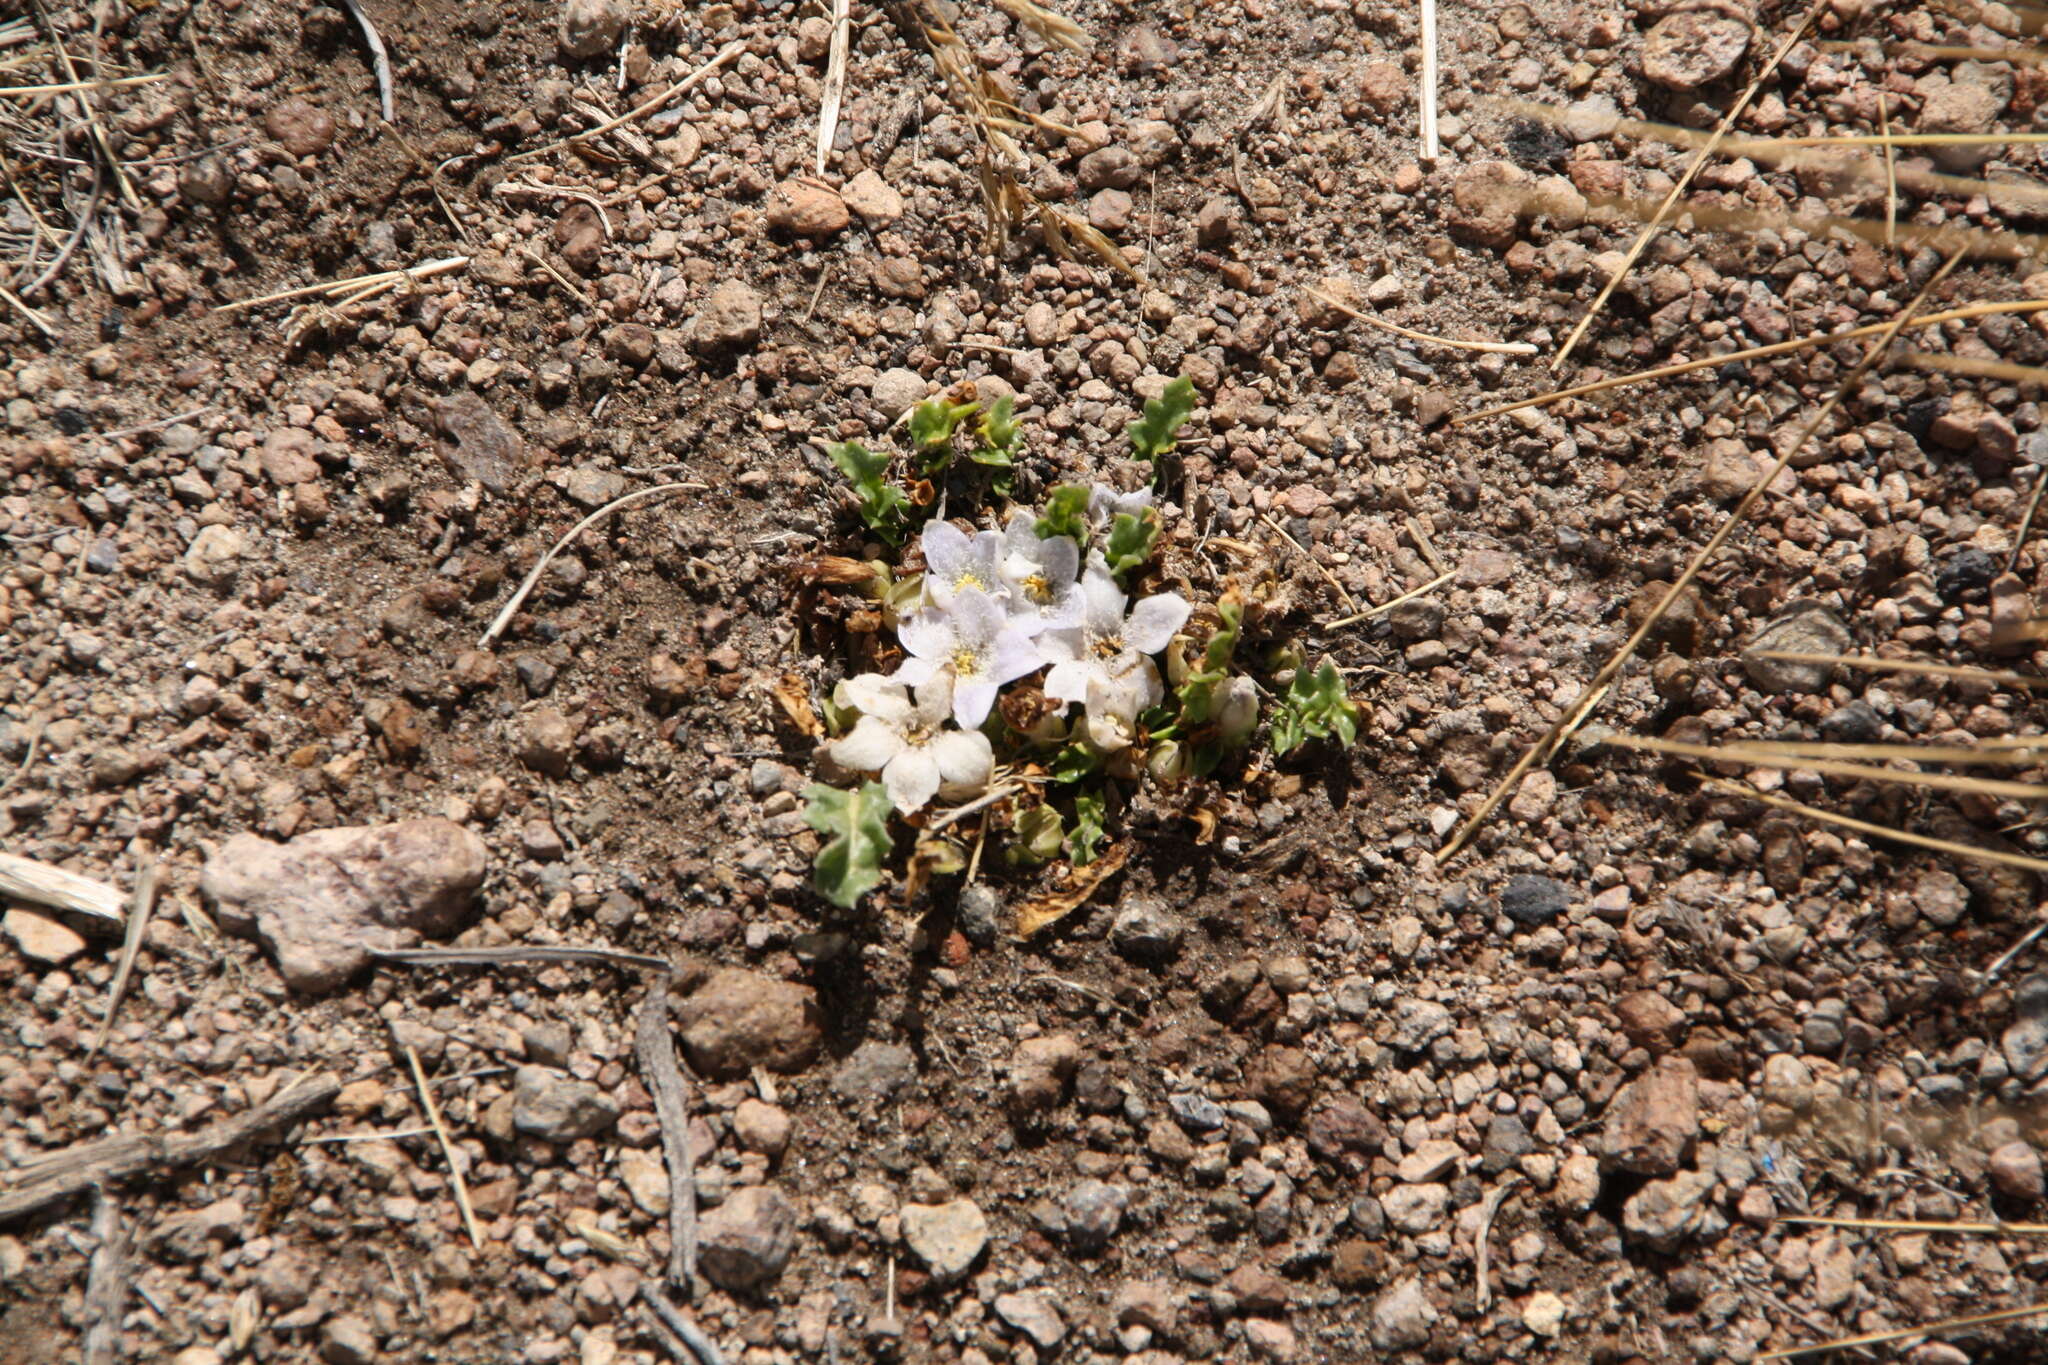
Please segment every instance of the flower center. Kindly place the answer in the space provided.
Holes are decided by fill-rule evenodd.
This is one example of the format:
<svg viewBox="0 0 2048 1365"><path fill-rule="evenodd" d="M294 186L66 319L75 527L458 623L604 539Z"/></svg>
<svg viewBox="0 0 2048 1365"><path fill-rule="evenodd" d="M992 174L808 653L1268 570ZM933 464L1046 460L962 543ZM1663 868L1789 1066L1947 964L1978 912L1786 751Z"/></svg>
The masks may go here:
<svg viewBox="0 0 2048 1365"><path fill-rule="evenodd" d="M1092 651L1098 659L1108 660L1121 655L1125 650L1125 644L1121 634L1104 634L1095 636L1090 641Z"/></svg>
<svg viewBox="0 0 2048 1365"><path fill-rule="evenodd" d="M954 576L953 585L956 590L972 589L987 591L987 585L978 574L971 569L963 569Z"/></svg>
<svg viewBox="0 0 2048 1365"><path fill-rule="evenodd" d="M1043 572L1031 574L1023 578L1021 584L1027 596L1036 603L1042 606L1052 604L1055 596L1051 582Z"/></svg>
<svg viewBox="0 0 2048 1365"><path fill-rule="evenodd" d="M983 670L983 660L981 652L969 646L959 646L953 653L951 659L952 668L957 681L969 681L979 677Z"/></svg>

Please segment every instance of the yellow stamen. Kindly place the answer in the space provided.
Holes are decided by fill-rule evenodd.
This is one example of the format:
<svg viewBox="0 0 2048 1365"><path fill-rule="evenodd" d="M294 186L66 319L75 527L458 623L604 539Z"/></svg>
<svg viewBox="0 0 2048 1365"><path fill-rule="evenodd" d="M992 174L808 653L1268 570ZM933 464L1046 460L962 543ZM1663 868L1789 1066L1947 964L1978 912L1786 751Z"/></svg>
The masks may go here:
<svg viewBox="0 0 2048 1365"><path fill-rule="evenodd" d="M1055 599L1051 583L1043 573L1027 575L1022 581L1022 585L1027 595L1035 602L1041 605L1048 605Z"/></svg>
<svg viewBox="0 0 2048 1365"><path fill-rule="evenodd" d="M956 679L965 680L978 676L981 670L981 660L977 651L963 646L955 650L952 659L952 665Z"/></svg>

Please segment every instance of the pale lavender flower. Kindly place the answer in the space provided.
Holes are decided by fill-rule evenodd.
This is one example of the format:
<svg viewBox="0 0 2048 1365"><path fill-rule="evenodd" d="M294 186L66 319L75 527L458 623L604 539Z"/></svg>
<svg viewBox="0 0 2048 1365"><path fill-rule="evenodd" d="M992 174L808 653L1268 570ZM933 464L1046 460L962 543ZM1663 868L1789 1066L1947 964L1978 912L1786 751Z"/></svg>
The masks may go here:
<svg viewBox="0 0 2048 1365"><path fill-rule="evenodd" d="M1045 630L1070 628L1081 624L1085 604L1078 582L1081 560L1079 546L1067 536L1040 538L1035 529L1036 517L1021 510L1013 515L1004 533L1005 549L1000 572L1009 592L1008 606L1013 618L1019 620L1031 635Z"/></svg>
<svg viewBox="0 0 2048 1365"><path fill-rule="evenodd" d="M952 673L952 712L960 725L971 730L980 726L991 710L1000 686L1043 667L1045 660L1022 625L1010 619L997 599L976 587L960 588L949 608L923 610L904 620L897 634L909 656L893 676L896 681L915 687L925 683L944 671Z"/></svg>
<svg viewBox="0 0 2048 1365"><path fill-rule="evenodd" d="M927 524L921 539L927 567L924 580L929 598L939 607L948 609L961 591L971 589L998 596L1004 591L1002 566L1007 547L1005 536L993 531L978 532L971 536L941 519Z"/></svg>
<svg viewBox="0 0 2048 1365"><path fill-rule="evenodd" d="M991 741L978 731L943 728L952 709L951 676L942 672L915 690L914 701L899 680L871 674L849 679L837 688L836 699L862 713L850 732L826 747L834 761L851 770L878 773L897 810L907 815L924 807L938 792L968 797L986 788L993 770Z"/></svg>
<svg viewBox="0 0 2048 1365"><path fill-rule="evenodd" d="M1164 686L1151 656L1163 651L1191 614L1191 606L1177 594L1163 593L1142 598L1126 613L1127 597L1100 563L1091 563L1080 584L1085 606L1082 620L1077 627L1045 632L1039 645L1052 667L1042 688L1046 696L1059 702L1083 702L1092 718L1101 709L1104 719L1134 714L1164 699Z"/></svg>

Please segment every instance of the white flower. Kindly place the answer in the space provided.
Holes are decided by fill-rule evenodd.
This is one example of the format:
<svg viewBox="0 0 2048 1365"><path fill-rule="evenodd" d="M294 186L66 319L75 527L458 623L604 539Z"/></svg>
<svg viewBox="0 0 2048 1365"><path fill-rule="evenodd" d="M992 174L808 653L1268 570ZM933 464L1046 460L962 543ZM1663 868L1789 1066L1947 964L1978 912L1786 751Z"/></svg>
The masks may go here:
<svg viewBox="0 0 2048 1365"><path fill-rule="evenodd" d="M1103 483L1091 487L1087 512L1090 522L1098 529L1107 528L1117 514L1127 514L1142 519L1143 513L1151 506L1153 494L1149 488L1127 493L1120 492Z"/></svg>
<svg viewBox="0 0 2048 1365"><path fill-rule="evenodd" d="M969 535L947 522L934 519L924 530L921 541L927 565L924 581L929 598L941 608L950 607L960 592L971 589L993 594L1004 592L1001 569L1006 547L1005 537L990 530Z"/></svg>
<svg viewBox="0 0 2048 1365"><path fill-rule="evenodd" d="M1099 562L1092 561L1080 584L1085 604L1083 618L1078 627L1046 632L1039 641L1046 658L1054 664L1043 686L1045 696L1061 702L1084 702L1093 721L1100 704L1105 719L1129 716L1164 699L1164 687L1151 656L1164 649L1190 616L1190 604L1174 593L1157 594L1140 599L1125 616L1126 596Z"/></svg>
<svg viewBox="0 0 2048 1365"><path fill-rule="evenodd" d="M1011 620L995 597L969 586L958 591L949 609L920 611L902 623L897 636L909 655L893 677L900 683L920 687L945 670L952 674L952 712L961 726L970 730L980 726L993 706L999 687L1041 667L1046 661L1021 623Z"/></svg>
<svg viewBox="0 0 2048 1365"><path fill-rule="evenodd" d="M916 689L914 703L900 682L870 673L841 683L835 699L862 712L851 732L826 747L835 762L855 771L878 772L897 809L906 815L922 808L942 789L950 795L971 795L987 787L994 763L989 739L977 731L941 729L952 707L950 677L942 673Z"/></svg>
<svg viewBox="0 0 2048 1365"><path fill-rule="evenodd" d="M1009 591L1009 609L1031 635L1047 629L1069 628L1080 625L1084 612L1084 600L1077 582L1080 570L1080 550L1070 536L1038 537L1035 517L1029 512L1020 511L1013 515L1006 529L1001 575Z"/></svg>

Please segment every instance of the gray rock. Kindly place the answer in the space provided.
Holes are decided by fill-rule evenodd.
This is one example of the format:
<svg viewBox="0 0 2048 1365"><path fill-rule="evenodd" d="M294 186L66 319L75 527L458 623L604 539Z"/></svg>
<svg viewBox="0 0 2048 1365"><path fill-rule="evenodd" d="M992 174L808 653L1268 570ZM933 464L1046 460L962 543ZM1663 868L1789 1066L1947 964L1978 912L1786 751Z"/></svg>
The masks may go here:
<svg viewBox="0 0 2048 1365"><path fill-rule="evenodd" d="M1076 1251L1097 1252L1105 1248L1120 1228L1129 1200L1128 1192L1124 1188L1088 1178L1079 1182L1069 1190L1061 1205L1067 1239Z"/></svg>
<svg viewBox="0 0 2048 1365"><path fill-rule="evenodd" d="M1744 20L1707 10L1690 10L1668 15L1657 22L1643 40L1642 70L1647 79L1675 90L1689 91L1728 79L1748 50L1750 27Z"/></svg>
<svg viewBox="0 0 2048 1365"><path fill-rule="evenodd" d="M1150 899L1134 899L1126 904L1117 914L1111 926L1111 939L1118 952L1131 961L1154 965L1170 962L1179 954L1185 932L1183 922L1158 902Z"/></svg>
<svg viewBox="0 0 2048 1365"><path fill-rule="evenodd" d="M831 1082L833 1094L842 1101L851 1104L881 1104L917 1078L917 1063L915 1055L908 1047L869 1040L841 1063Z"/></svg>
<svg viewBox="0 0 2048 1365"><path fill-rule="evenodd" d="M271 949L288 986L312 993L331 992L372 962L371 950L415 946L421 934L445 935L458 927L486 873L486 850L474 832L443 818L423 818L376 826L353 826L314 831L281 846L245 832L228 839L207 863L200 883L228 932L258 939Z"/></svg>
<svg viewBox="0 0 2048 1365"><path fill-rule="evenodd" d="M1381 1351L1390 1352L1416 1348L1428 1343L1431 1325L1437 1320L1437 1312L1424 1293L1420 1279L1411 1277L1381 1294L1372 1306L1370 1330L1374 1345Z"/></svg>
<svg viewBox="0 0 2048 1365"><path fill-rule="evenodd" d="M342 1314L329 1319L321 1328L319 1349L320 1358L327 1365L368 1365L377 1359L379 1353L376 1334L368 1321L356 1314Z"/></svg>
<svg viewBox="0 0 2048 1365"><path fill-rule="evenodd" d="M477 394L465 391L437 401L431 409L439 456L452 475L462 483L481 483L486 490L499 494L510 491L530 468L531 458L527 443Z"/></svg>
<svg viewBox="0 0 2048 1365"><path fill-rule="evenodd" d="M918 1256L936 1281L943 1285L957 1282L967 1274L988 1244L989 1232L986 1217L972 1200L958 1199L937 1205L905 1204L900 1211L900 1226L906 1245Z"/></svg>
<svg viewBox="0 0 2048 1365"><path fill-rule="evenodd" d="M1850 652L1854 637L1833 612L1816 602L1804 600L1790 604L1783 613L1757 633L1742 653L1743 668L1752 683L1771 693L1815 693L1825 688L1831 675L1833 665L1793 662L1759 657L1766 652L1839 655Z"/></svg>
<svg viewBox="0 0 2048 1365"><path fill-rule="evenodd" d="M1532 925L1545 923L1564 913L1569 907L1573 898L1571 888L1554 878L1536 875L1516 875L1509 878L1500 895L1501 912L1518 923Z"/></svg>
<svg viewBox="0 0 2048 1365"><path fill-rule="evenodd" d="M796 1211L777 1188L752 1185L736 1191L699 1221L700 1264L706 1276L715 1284L731 1293L753 1293L773 1282L782 1273L792 1253L797 1222Z"/></svg>
<svg viewBox="0 0 2048 1365"><path fill-rule="evenodd" d="M871 395L877 408L885 419L892 422L904 412L924 399L928 388L926 380L914 370L902 367L896 367L882 372L872 387Z"/></svg>
<svg viewBox="0 0 2048 1365"><path fill-rule="evenodd" d="M592 60L616 53L628 16L628 8L617 0L567 0L562 12L559 34L559 43L563 55L573 60Z"/></svg>
<svg viewBox="0 0 2048 1365"><path fill-rule="evenodd" d="M961 893L956 909L956 921L961 932L976 947L986 948L994 946L1000 932L1002 904L1000 896L984 882L976 882Z"/></svg>
<svg viewBox="0 0 2048 1365"><path fill-rule="evenodd" d="M1415 1185L1399 1185L1393 1187L1379 1197L1387 1221L1402 1232L1418 1235L1433 1229L1441 1222L1448 1205L1449 1188L1441 1184L1430 1183Z"/></svg>
<svg viewBox="0 0 2048 1365"><path fill-rule="evenodd" d="M762 297L754 288L739 280L728 280L714 289L703 307L687 327L691 342L700 352L711 353L750 350L760 339L762 332Z"/></svg>
<svg viewBox="0 0 2048 1365"><path fill-rule="evenodd" d="M1220 1106L1205 1096L1195 1093L1180 1093L1169 1096L1168 1107L1181 1127L1190 1134L1198 1136L1220 1130L1226 1122L1226 1115Z"/></svg>
<svg viewBox="0 0 2048 1365"><path fill-rule="evenodd" d="M2048 1073L2048 971L2027 977L2016 988L2013 1001L2014 1021L2006 1030L2001 1039L2002 1049L2013 1077L2029 1084Z"/></svg>
<svg viewBox="0 0 2048 1365"><path fill-rule="evenodd" d="M1453 1024L1452 1012L1439 1003L1417 997L1405 997L1395 1002L1391 1045L1404 1052L1417 1052L1451 1031Z"/></svg>
<svg viewBox="0 0 2048 1365"><path fill-rule="evenodd" d="M1066 1332L1065 1323L1046 1295L1036 1292L999 1294L993 1305L998 1317L1016 1331L1021 1332L1040 1348L1049 1350L1062 1340Z"/></svg>
<svg viewBox="0 0 2048 1365"><path fill-rule="evenodd" d="M1711 1173L1687 1170L1680 1172L1668 1179L1652 1180L1627 1201L1623 1210L1623 1228L1632 1237L1640 1239L1656 1250L1672 1252L1700 1226L1707 1198L1716 1181Z"/></svg>
<svg viewBox="0 0 2048 1365"><path fill-rule="evenodd" d="M1489 1122L1482 1143L1481 1166L1489 1174L1499 1174L1534 1149L1534 1141L1522 1119L1516 1114L1495 1114Z"/></svg>
<svg viewBox="0 0 2048 1365"><path fill-rule="evenodd" d="M526 1065L515 1071L513 1122L518 1131L553 1142L564 1143L596 1135L609 1129L618 1117L618 1109L600 1088L544 1066Z"/></svg>
<svg viewBox="0 0 2048 1365"><path fill-rule="evenodd" d="M1700 1130L1697 1071L1691 1060L1667 1055L1657 1066L1622 1089L1609 1104L1603 1132L1603 1164L1609 1168L1656 1176L1671 1175L1692 1152Z"/></svg>

